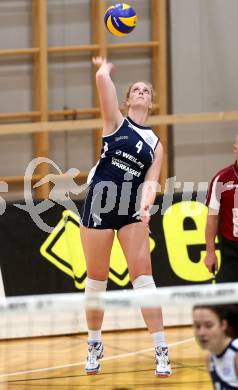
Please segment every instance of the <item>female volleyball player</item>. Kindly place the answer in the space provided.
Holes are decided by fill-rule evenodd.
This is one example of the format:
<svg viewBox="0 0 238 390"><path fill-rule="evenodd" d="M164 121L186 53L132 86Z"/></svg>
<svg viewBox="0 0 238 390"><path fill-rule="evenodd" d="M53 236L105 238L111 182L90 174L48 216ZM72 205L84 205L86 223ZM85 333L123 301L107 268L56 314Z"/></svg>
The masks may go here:
<svg viewBox="0 0 238 390"><path fill-rule="evenodd" d="M199 345L204 349L210 351L210 354L207 359L207 364L215 389L225 390L238 388L238 309L237 305L216 305L212 306L195 306L193 310L193 323L195 335Z"/></svg>
<svg viewBox="0 0 238 390"><path fill-rule="evenodd" d="M127 93L126 104L128 108L128 117L124 117L120 111L115 87L110 75L114 65L103 58L97 57L93 59L93 64L97 67L96 82L100 100L100 104L103 121L103 148L100 160L89 175L89 190L85 199L83 210L81 216L82 225L80 230L87 266L86 294L106 290L109 268L110 255L116 229L119 241L127 261L130 278L134 289L155 288L152 272L149 244L149 231L150 209L154 202L161 167L163 150L159 139L145 123L153 102L153 90L149 83L140 81L133 84ZM153 337L155 346L156 366L155 375L166 377L171 374L168 352L164 334L162 313L160 308L152 309L142 309L143 317L148 328ZM88 355L86 365L86 373L97 373L100 368L100 360L103 355L103 347L101 339L101 329L103 317L103 311L95 310L87 310L88 336Z"/></svg>

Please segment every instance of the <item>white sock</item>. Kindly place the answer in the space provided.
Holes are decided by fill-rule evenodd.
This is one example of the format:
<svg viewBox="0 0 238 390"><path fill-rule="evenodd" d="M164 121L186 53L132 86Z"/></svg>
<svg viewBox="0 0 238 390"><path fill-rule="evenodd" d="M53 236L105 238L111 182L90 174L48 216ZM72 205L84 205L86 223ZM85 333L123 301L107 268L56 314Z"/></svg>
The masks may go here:
<svg viewBox="0 0 238 390"><path fill-rule="evenodd" d="M165 336L164 332L161 331L159 332L152 333L152 335L154 342L155 347L159 347L157 346L163 347L167 347L167 345L165 341Z"/></svg>
<svg viewBox="0 0 238 390"><path fill-rule="evenodd" d="M88 330L88 342L91 343L96 342L100 342L101 340L101 329L97 330Z"/></svg>

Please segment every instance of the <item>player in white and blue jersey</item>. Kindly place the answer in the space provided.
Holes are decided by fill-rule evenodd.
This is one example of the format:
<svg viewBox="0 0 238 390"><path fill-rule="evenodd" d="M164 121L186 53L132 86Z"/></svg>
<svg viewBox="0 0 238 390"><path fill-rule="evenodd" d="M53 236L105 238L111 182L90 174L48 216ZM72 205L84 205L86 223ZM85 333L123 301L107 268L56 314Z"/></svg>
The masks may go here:
<svg viewBox="0 0 238 390"><path fill-rule="evenodd" d="M140 199L145 176L154 159L155 150L158 144L159 139L149 127L143 126L136 123L129 117L122 119L122 122L116 130L110 135L103 136L103 145L101 158L94 168L89 172L88 182L90 186L84 205L81 217L82 224L87 227L101 229L114 229L118 230L124 226L133 223L141 221L139 214L140 208Z"/></svg>
<svg viewBox="0 0 238 390"><path fill-rule="evenodd" d="M209 306L203 305L201 306L195 306L193 310L193 323L195 335L199 345L210 352L209 356L207 358L207 365L213 384L215 390L223 390L238 389L238 305L215 305Z"/></svg>
<svg viewBox="0 0 238 390"><path fill-rule="evenodd" d="M109 271L110 256L114 238L115 230L117 230L117 236L127 261L130 279L134 289L155 288L152 272L149 243L149 228L150 212L155 200L163 153L163 149L159 139L145 123L153 103L153 89L149 83L142 81L132 84L128 90L126 101L128 109L128 117L124 117L120 111L115 87L110 75L114 65L99 57L93 58L93 64L97 67L96 80L103 122L103 141L102 154L99 161L91 171L88 178L89 187L81 216L81 226L80 231L87 267L86 294L106 290ZM154 340L156 364L155 375L165 377L170 375L171 371L163 325L162 312L160 308L152 309L141 309L145 322ZM104 314L102 310L87 310L88 338L88 354L85 371L89 374L96 374L100 368L100 360L103 356L103 347L101 337L101 328Z"/></svg>

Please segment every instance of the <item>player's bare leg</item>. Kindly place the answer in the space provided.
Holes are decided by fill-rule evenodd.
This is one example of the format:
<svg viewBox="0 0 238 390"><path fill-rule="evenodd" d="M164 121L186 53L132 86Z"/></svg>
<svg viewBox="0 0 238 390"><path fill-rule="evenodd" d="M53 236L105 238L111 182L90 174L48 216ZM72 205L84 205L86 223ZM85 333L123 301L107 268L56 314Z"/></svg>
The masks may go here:
<svg viewBox="0 0 238 390"><path fill-rule="evenodd" d="M149 231L143 223L133 223L125 226L118 231L118 237L125 256L127 260L129 273L134 289L151 288L156 288L152 276L151 261L149 243ZM160 307L156 308L142 308L142 315L150 333L151 333L154 340L155 348L156 366L155 375L162 377L167 377L171 374L171 370L168 355L168 349L165 341L162 311Z"/></svg>
<svg viewBox="0 0 238 390"><path fill-rule="evenodd" d="M114 231L109 229L102 230L96 229L89 229L83 226L80 229L81 241L83 246L87 267L87 278L85 292L87 294L97 292L101 292L106 290L109 268L111 250L114 238ZM100 369L100 360L103 356L103 345L101 339L101 330L104 314L103 310L88 309L86 312L86 316L88 328L88 354L85 368L88 375L89 374L97 374Z"/></svg>

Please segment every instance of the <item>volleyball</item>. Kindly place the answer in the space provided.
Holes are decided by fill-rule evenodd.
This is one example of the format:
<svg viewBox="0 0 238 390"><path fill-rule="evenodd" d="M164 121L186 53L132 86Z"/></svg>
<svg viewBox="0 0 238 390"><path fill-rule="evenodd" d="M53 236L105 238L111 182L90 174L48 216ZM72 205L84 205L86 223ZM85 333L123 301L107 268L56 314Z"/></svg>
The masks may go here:
<svg viewBox="0 0 238 390"><path fill-rule="evenodd" d="M135 11L129 4L123 3L118 3L109 7L106 11L104 17L104 21L107 28L109 32L116 36L121 37L125 36L131 32L135 28L137 20L137 16Z"/></svg>

